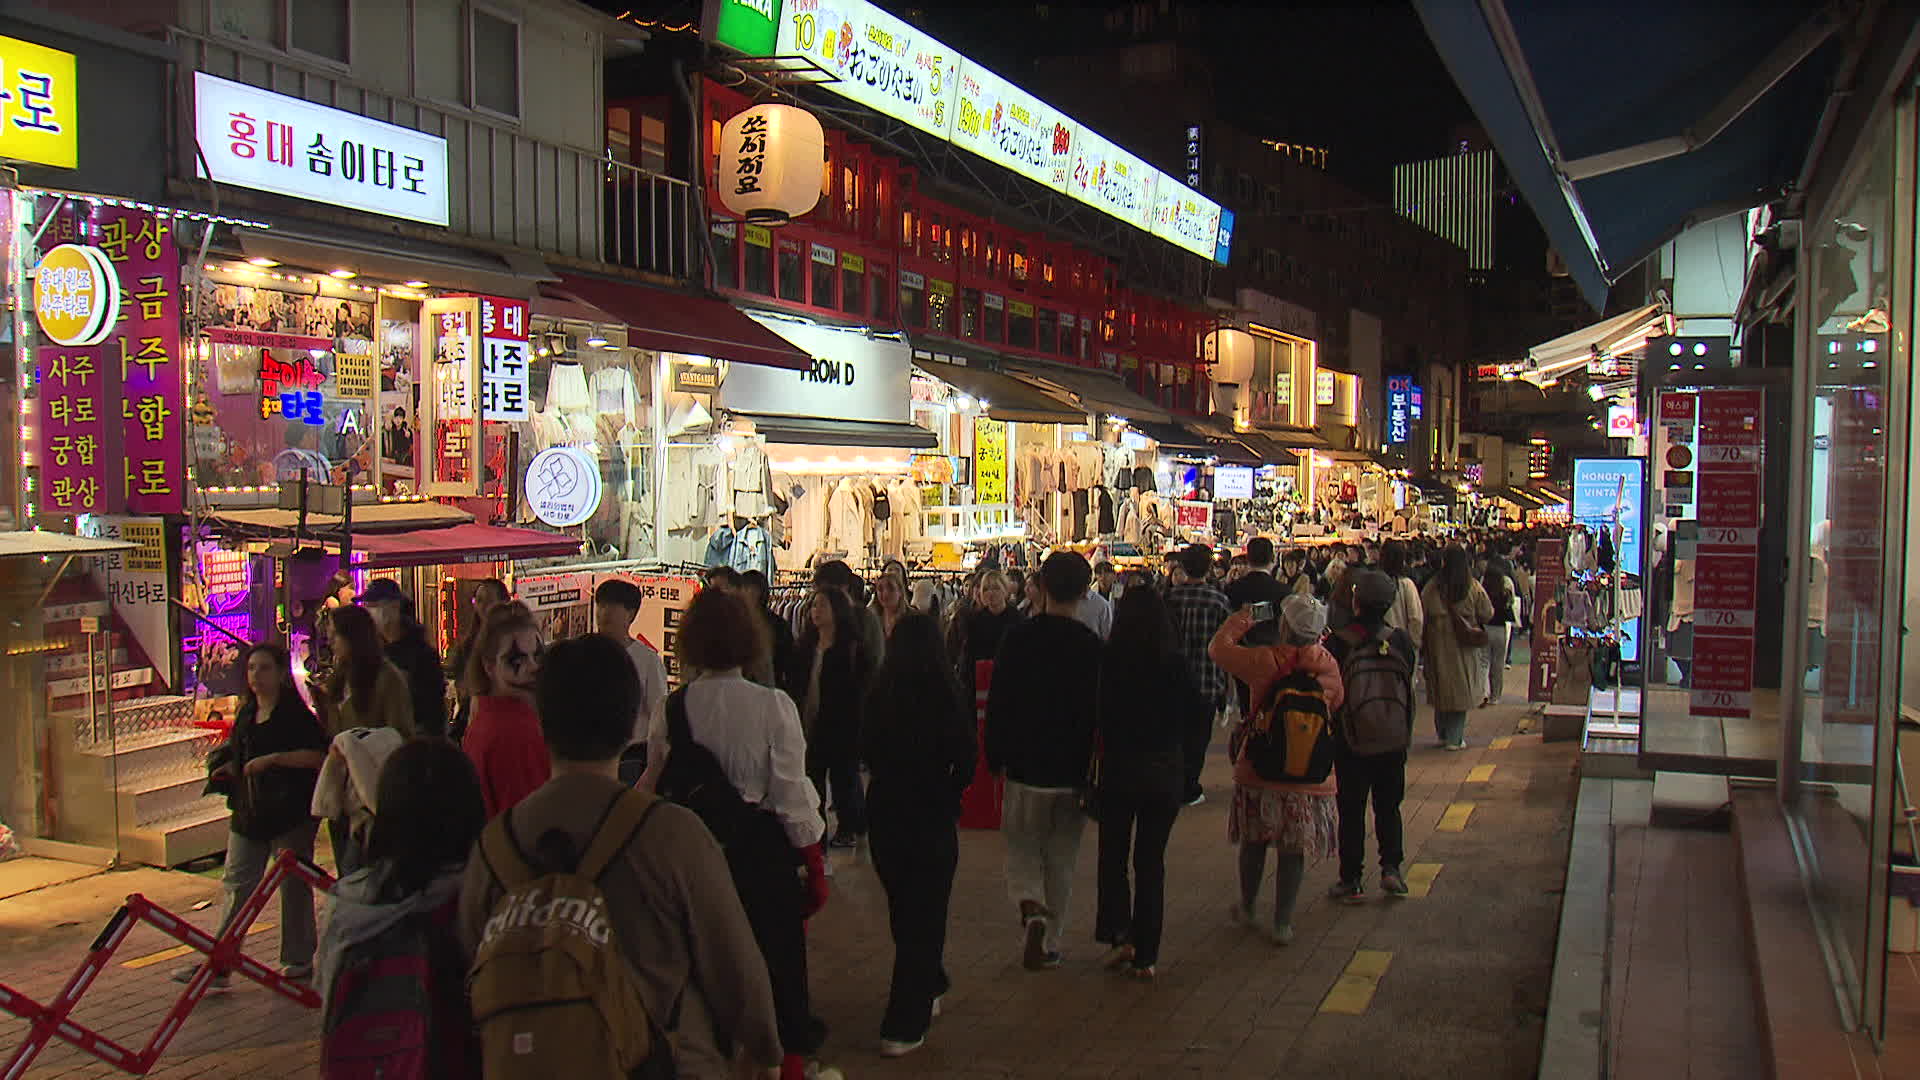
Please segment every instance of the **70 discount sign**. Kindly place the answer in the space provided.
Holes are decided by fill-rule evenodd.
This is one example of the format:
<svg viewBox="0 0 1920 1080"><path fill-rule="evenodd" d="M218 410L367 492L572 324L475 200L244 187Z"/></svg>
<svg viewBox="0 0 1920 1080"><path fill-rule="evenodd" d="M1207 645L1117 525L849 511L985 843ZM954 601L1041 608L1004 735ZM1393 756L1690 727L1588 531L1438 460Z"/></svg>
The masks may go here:
<svg viewBox="0 0 1920 1080"><path fill-rule="evenodd" d="M1761 513L1761 469L1764 422L1764 391L1759 389L1719 389L1700 392L1698 550L1695 568L1695 631L1690 712L1701 716L1744 717L1751 713L1757 601L1757 552Z"/></svg>

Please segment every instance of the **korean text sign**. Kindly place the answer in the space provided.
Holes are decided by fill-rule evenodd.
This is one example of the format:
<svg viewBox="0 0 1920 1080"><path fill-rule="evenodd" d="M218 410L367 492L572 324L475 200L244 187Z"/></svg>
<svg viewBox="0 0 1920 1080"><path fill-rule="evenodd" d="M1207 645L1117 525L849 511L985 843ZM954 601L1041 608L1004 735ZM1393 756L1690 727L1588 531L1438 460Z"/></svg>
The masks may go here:
<svg viewBox="0 0 1920 1080"><path fill-rule="evenodd" d="M480 361L480 391L483 421L523 422L531 419L528 334L528 305L524 301L486 296L477 297L479 307L478 318L481 348Z"/></svg>
<svg viewBox="0 0 1920 1080"><path fill-rule="evenodd" d="M1410 376L1388 376L1387 381L1387 419L1386 442L1391 445L1404 445L1410 440L1411 416L1412 380Z"/></svg>
<svg viewBox="0 0 1920 1080"><path fill-rule="evenodd" d="M1642 563L1644 460L1640 458L1611 458L1607 459L1578 459L1574 462L1573 479L1572 517L1576 523L1585 526L1596 536L1620 526L1620 538L1617 546L1616 565L1627 572L1639 574ZM1631 663L1639 659L1642 619L1635 618L1624 622L1620 628L1620 659Z"/></svg>
<svg viewBox="0 0 1920 1080"><path fill-rule="evenodd" d="M29 162L70 169L78 166L77 74L74 55L10 37L0 37L0 159Z"/></svg>
<svg viewBox="0 0 1920 1080"><path fill-rule="evenodd" d="M240 186L377 214L444 226L449 223L449 176L446 140L433 135L206 74L195 73L195 132L201 152L199 175Z"/></svg>

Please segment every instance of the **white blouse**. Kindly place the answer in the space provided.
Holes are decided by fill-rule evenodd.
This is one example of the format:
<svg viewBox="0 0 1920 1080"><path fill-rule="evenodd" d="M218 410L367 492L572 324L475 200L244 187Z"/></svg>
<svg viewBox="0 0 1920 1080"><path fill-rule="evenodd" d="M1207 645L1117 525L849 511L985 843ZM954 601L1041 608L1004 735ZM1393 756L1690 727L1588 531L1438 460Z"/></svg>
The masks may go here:
<svg viewBox="0 0 1920 1080"><path fill-rule="evenodd" d="M691 735L714 754L743 800L772 811L781 821L793 846L803 848L820 842L825 831L818 794L805 772L806 742L796 707L786 693L747 681L738 669L704 674L688 685L685 698ZM650 749L668 746L666 708L655 709L649 739Z"/></svg>

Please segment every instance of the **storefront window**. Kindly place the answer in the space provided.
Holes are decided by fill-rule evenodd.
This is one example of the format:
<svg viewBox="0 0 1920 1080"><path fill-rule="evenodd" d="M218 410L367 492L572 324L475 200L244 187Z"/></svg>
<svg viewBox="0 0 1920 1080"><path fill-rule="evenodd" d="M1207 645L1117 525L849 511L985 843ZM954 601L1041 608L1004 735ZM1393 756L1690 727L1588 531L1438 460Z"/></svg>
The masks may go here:
<svg viewBox="0 0 1920 1080"><path fill-rule="evenodd" d="M961 336L971 339L978 338L980 330L980 311L982 300L981 290L969 288L962 290L961 315Z"/></svg>
<svg viewBox="0 0 1920 1080"><path fill-rule="evenodd" d="M811 266L811 280L810 303L814 306L829 308L837 307L835 292L837 277L837 255L834 249L814 243L810 248Z"/></svg>
<svg viewBox="0 0 1920 1080"><path fill-rule="evenodd" d="M844 252L840 254L841 300L841 309L849 314L860 315L866 311L866 264L863 256Z"/></svg>
<svg viewBox="0 0 1920 1080"><path fill-rule="evenodd" d="M725 289L735 289L739 287L739 245L738 233L739 227L735 222L716 223L712 229L712 241L714 249L714 287Z"/></svg>
<svg viewBox="0 0 1920 1080"><path fill-rule="evenodd" d="M910 271L901 271L899 285L899 314L902 325L914 329L924 329L927 324L926 282L924 276Z"/></svg>
<svg viewBox="0 0 1920 1080"><path fill-rule="evenodd" d="M763 226L745 225L743 229L744 236L742 285L745 291L763 295L771 295L773 291L772 256L772 239L770 231Z"/></svg>
<svg viewBox="0 0 1920 1080"><path fill-rule="evenodd" d="M1005 341L1005 310L1006 302L1004 297L996 294L989 293L984 296L983 338L988 342L997 344Z"/></svg>
<svg viewBox="0 0 1920 1080"><path fill-rule="evenodd" d="M1008 344L1022 348L1031 349L1035 348L1035 310L1033 305L1019 301L1010 301L1008 308Z"/></svg>
<svg viewBox="0 0 1920 1080"><path fill-rule="evenodd" d="M1805 664L1783 691L1801 694L1800 778L1829 783L1803 787L1790 811L1799 818L1814 849L1812 889L1829 925L1861 1020L1878 1031L1879 973L1884 971L1885 940L1868 940L1873 910L1884 910L1888 812L1873 783L1880 755L1886 753L1901 695L1893 680L1900 627L1887 582L1897 579L1905 555L1889 550L1887 526L1901 500L1889 487L1890 431L1904 428L1905 404L1890 397L1891 327L1911 317L1910 296L1892 304L1897 274L1894 200L1912 201L1913 189L1894 190L1895 128L1891 117L1863 145L1865 154L1828 207L1808 255L1809 368L1799 374L1812 399L1807 498L1807 541ZM1769 399L1768 409L1787 407Z"/></svg>
<svg viewBox="0 0 1920 1080"><path fill-rule="evenodd" d="M953 333L953 313L955 290L954 283L935 279L929 281L927 299L927 329L932 333L949 334Z"/></svg>
<svg viewBox="0 0 1920 1080"><path fill-rule="evenodd" d="M1061 350L1058 334L1058 317L1056 312L1042 308L1037 312L1037 341L1036 348L1040 351L1051 355Z"/></svg>
<svg viewBox="0 0 1920 1080"><path fill-rule="evenodd" d="M882 264L874 267L869 273L868 292L871 304L870 321L875 325L882 325L891 321L893 313L890 304L890 298L895 295L890 268Z"/></svg>
<svg viewBox="0 0 1920 1080"><path fill-rule="evenodd" d="M799 242L783 240L779 244L777 268L778 295L780 299L802 303L806 303L806 274L804 256Z"/></svg>

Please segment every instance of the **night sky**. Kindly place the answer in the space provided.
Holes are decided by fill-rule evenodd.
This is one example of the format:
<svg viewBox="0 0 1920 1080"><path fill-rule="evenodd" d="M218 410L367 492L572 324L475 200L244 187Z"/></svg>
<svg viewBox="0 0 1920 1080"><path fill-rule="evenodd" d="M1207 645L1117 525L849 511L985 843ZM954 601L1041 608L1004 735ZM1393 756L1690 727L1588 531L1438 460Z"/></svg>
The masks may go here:
<svg viewBox="0 0 1920 1080"><path fill-rule="evenodd" d="M1391 165L1448 152L1457 128L1474 123L1472 114L1431 45L1410 3L1357 1L1342 4L1174 2L1187 13L1179 39L1212 61L1223 117L1264 136L1331 148L1328 168L1350 184L1383 198L1389 194ZM882 4L922 23L929 31L1015 80L1034 56L1083 53L1122 41L1104 27L1104 14L1126 3L1020 4L991 0L923 0ZM1126 132L1110 132L1124 143Z"/></svg>

